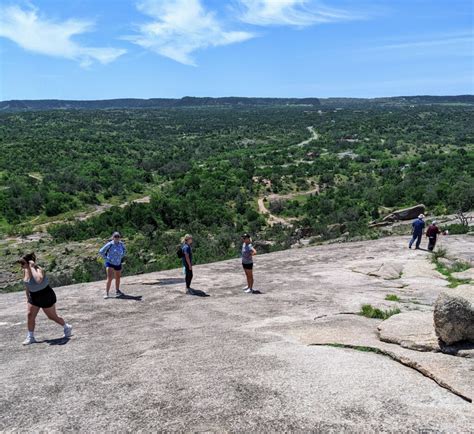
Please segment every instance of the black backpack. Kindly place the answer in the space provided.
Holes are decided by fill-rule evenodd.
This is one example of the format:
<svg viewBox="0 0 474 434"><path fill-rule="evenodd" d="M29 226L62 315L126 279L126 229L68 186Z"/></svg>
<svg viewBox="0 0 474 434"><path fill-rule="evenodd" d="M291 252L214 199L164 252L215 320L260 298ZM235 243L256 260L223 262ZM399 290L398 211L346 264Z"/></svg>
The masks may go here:
<svg viewBox="0 0 474 434"><path fill-rule="evenodd" d="M182 246L179 246L177 249L176 255L177 253L178 258L182 259L184 256L183 249L182 251Z"/></svg>

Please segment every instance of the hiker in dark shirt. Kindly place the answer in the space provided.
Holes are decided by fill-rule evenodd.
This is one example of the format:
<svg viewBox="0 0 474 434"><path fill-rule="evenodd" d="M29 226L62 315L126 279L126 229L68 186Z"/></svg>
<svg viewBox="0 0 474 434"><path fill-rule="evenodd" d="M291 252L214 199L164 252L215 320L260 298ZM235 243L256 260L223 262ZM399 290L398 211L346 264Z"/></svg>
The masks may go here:
<svg viewBox="0 0 474 434"><path fill-rule="evenodd" d="M428 249L429 251L433 251L436 244L437 239L437 235L441 233L441 231L437 225L437 221L433 221L431 225L427 228L426 235L429 241L428 244Z"/></svg>
<svg viewBox="0 0 474 434"><path fill-rule="evenodd" d="M192 265L192 249L191 245L193 241L192 235L186 234L182 241L182 263L185 271L186 293L190 295L194 295L193 290L190 285L193 277Z"/></svg>
<svg viewBox="0 0 474 434"><path fill-rule="evenodd" d="M420 214L416 220L412 223L412 238L409 243L410 250L412 246L415 241L416 241L416 249L419 249L421 242L424 226L425 228L424 215Z"/></svg>

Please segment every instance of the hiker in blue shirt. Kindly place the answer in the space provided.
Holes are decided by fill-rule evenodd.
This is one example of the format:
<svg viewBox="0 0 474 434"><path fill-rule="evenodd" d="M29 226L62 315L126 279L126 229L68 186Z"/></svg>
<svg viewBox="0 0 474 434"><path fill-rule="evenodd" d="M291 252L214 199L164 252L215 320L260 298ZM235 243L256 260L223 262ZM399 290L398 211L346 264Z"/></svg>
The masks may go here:
<svg viewBox="0 0 474 434"><path fill-rule="evenodd" d="M412 245L416 240L416 249L419 249L425 225L424 219L424 215L420 214L417 219L413 221L412 226L412 238L409 243L409 247L411 250Z"/></svg>
<svg viewBox="0 0 474 434"><path fill-rule="evenodd" d="M116 298L124 295L120 290L120 283L123 259L126 255L126 249L125 245L121 240L121 236L119 232L114 232L111 240L104 245L99 251L100 256L105 260L106 274L107 275L106 292L104 298L109 298L109 293L112 281L115 277Z"/></svg>

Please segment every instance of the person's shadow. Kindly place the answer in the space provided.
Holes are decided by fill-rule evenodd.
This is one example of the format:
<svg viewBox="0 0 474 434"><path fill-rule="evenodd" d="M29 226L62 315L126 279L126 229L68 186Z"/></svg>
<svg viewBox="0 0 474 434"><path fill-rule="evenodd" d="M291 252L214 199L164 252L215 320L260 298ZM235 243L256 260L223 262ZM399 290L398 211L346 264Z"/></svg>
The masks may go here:
<svg viewBox="0 0 474 434"><path fill-rule="evenodd" d="M188 293L186 294L200 297L209 297L210 295L201 290L193 289L192 288L186 292Z"/></svg>
<svg viewBox="0 0 474 434"><path fill-rule="evenodd" d="M53 339L47 339L40 341L37 342L40 343L46 343L52 346L62 345L66 345L70 340L70 338L68 337L66 337L62 336L64 337Z"/></svg>
<svg viewBox="0 0 474 434"><path fill-rule="evenodd" d="M127 294L122 293L122 294L114 298L124 300L129 300L142 301L142 296L140 295L138 296Z"/></svg>

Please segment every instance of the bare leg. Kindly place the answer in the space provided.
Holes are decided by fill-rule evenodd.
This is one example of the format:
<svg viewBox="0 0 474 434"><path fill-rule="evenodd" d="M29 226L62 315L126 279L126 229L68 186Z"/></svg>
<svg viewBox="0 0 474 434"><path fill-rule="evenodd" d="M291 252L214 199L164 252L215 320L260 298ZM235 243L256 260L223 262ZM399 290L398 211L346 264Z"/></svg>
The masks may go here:
<svg viewBox="0 0 474 434"><path fill-rule="evenodd" d="M115 274L115 288L117 292L120 288L121 272L121 270L114 270Z"/></svg>
<svg viewBox="0 0 474 434"><path fill-rule="evenodd" d="M27 306L27 323L28 331L30 332L34 332L35 326L35 320L40 308L32 305L28 303Z"/></svg>
<svg viewBox="0 0 474 434"><path fill-rule="evenodd" d="M57 315L55 305L51 306L53 307L47 308L43 308L43 310L47 317L51 320L57 323L62 326L66 325L64 319L60 317Z"/></svg>
<svg viewBox="0 0 474 434"><path fill-rule="evenodd" d="M108 297L112 281L114 278L114 272L113 268L109 267L107 268L106 269L107 278L106 289L106 294Z"/></svg>
<svg viewBox="0 0 474 434"><path fill-rule="evenodd" d="M244 269L246 276L247 280L248 288L253 289L253 285L254 281L253 276L253 270L248 269Z"/></svg>

